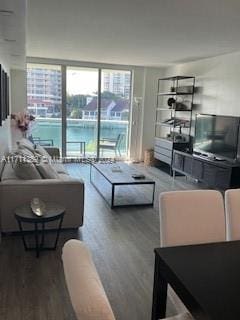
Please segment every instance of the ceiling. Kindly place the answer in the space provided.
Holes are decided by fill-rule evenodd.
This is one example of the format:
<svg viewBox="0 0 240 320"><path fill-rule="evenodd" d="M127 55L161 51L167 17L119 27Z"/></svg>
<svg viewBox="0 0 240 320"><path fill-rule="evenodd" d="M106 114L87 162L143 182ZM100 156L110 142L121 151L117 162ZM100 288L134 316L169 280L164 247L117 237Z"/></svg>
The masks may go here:
<svg viewBox="0 0 240 320"><path fill-rule="evenodd" d="M24 68L25 64L26 48L26 43L25 39L26 33L26 4L25 0L0 0L0 50L1 56L3 56L11 68L15 68L16 69L20 68Z"/></svg>
<svg viewBox="0 0 240 320"><path fill-rule="evenodd" d="M27 56L120 64L147 66L161 66L176 63L196 60L240 50L240 0L234 0L117 0L28 0L27 33Z"/></svg>

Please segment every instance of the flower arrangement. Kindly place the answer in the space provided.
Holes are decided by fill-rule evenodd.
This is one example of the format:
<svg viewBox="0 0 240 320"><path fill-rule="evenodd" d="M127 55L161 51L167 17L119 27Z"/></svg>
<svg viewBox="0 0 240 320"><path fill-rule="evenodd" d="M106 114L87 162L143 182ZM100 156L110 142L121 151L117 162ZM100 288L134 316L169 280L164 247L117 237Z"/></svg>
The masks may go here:
<svg viewBox="0 0 240 320"><path fill-rule="evenodd" d="M30 114L26 112L21 112L17 113L11 114L11 119L15 121L16 126L20 131L24 133L28 131L29 131L30 127L31 127L32 123L35 119L35 117Z"/></svg>

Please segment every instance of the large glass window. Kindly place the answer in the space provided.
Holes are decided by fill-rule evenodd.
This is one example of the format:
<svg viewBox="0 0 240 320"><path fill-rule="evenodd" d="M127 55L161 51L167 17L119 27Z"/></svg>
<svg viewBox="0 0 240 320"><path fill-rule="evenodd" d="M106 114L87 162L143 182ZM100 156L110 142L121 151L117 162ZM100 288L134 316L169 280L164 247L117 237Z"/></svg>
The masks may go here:
<svg viewBox="0 0 240 320"><path fill-rule="evenodd" d="M67 143L67 156L80 156L97 157L97 130L98 126L96 113L98 106L97 100L98 84L98 69L90 68L84 68L68 67L67 70L67 137L66 141Z"/></svg>
<svg viewBox="0 0 240 320"><path fill-rule="evenodd" d="M61 150L62 144L62 80L61 67L57 66L37 64L28 64L27 71L27 109L36 119L35 124L31 133L33 140L45 146L58 146Z"/></svg>
<svg viewBox="0 0 240 320"><path fill-rule="evenodd" d="M66 151L66 155L70 157L88 156L113 157L126 158L128 152L129 126L131 99L131 71L104 69L85 67L62 67L58 65L31 64L27 65L27 95L28 111L36 117L35 125L31 134L34 141L38 142L44 146L54 145ZM62 91L62 81L63 77L62 70L66 70L66 99L63 106ZM101 86L98 81L101 75ZM62 137L64 137L64 145L62 145ZM100 96L98 91L101 87Z"/></svg>
<svg viewBox="0 0 240 320"><path fill-rule="evenodd" d="M128 146L129 125L130 113L131 76L131 71L113 70L102 70L102 79L101 102L100 106L101 110L100 129L100 141L99 145L100 149L100 156L107 157L116 157L124 158L127 156Z"/></svg>

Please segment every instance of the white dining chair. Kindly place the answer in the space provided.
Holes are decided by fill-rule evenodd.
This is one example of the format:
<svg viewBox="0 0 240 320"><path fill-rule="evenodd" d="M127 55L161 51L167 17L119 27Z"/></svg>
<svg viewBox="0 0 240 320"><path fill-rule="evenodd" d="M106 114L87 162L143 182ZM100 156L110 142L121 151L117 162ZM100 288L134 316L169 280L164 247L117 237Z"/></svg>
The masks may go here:
<svg viewBox="0 0 240 320"><path fill-rule="evenodd" d="M62 258L63 262L65 278L70 297L71 302L77 318L79 320L116 320L107 297L98 274L91 256L91 254L86 245L82 242L78 240L70 240L65 243L63 249ZM166 318L166 320L192 320L190 313L184 313L173 317Z"/></svg>
<svg viewBox="0 0 240 320"><path fill-rule="evenodd" d="M159 197L160 232L160 246L164 247L195 244L204 243L226 241L225 215L223 198L220 192L212 190L187 190L185 191L174 191L161 193ZM168 292L168 296L178 313L187 311L186 307L183 304L171 287L169 285Z"/></svg>
<svg viewBox="0 0 240 320"><path fill-rule="evenodd" d="M230 189L225 192L225 204L226 222L226 226L227 240L240 240L240 189Z"/></svg>
<svg viewBox="0 0 240 320"><path fill-rule="evenodd" d="M181 191L165 192L160 194L160 245L162 247L184 245L213 242L225 241L226 237L225 224L225 217L223 197L219 191L211 190L190 190L188 191Z"/></svg>

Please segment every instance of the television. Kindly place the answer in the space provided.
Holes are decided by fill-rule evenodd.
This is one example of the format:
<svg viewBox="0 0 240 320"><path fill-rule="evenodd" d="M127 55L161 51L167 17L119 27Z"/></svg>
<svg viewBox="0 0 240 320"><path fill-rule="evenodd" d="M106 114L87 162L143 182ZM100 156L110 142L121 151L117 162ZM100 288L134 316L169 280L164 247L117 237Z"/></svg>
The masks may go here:
<svg viewBox="0 0 240 320"><path fill-rule="evenodd" d="M233 161L237 160L238 152L238 145L239 127L240 119L239 117L225 116L212 115L202 114L197 114L195 124L195 134L193 148L193 152L198 154L203 155L210 157L215 157L220 160L228 160Z"/></svg>

